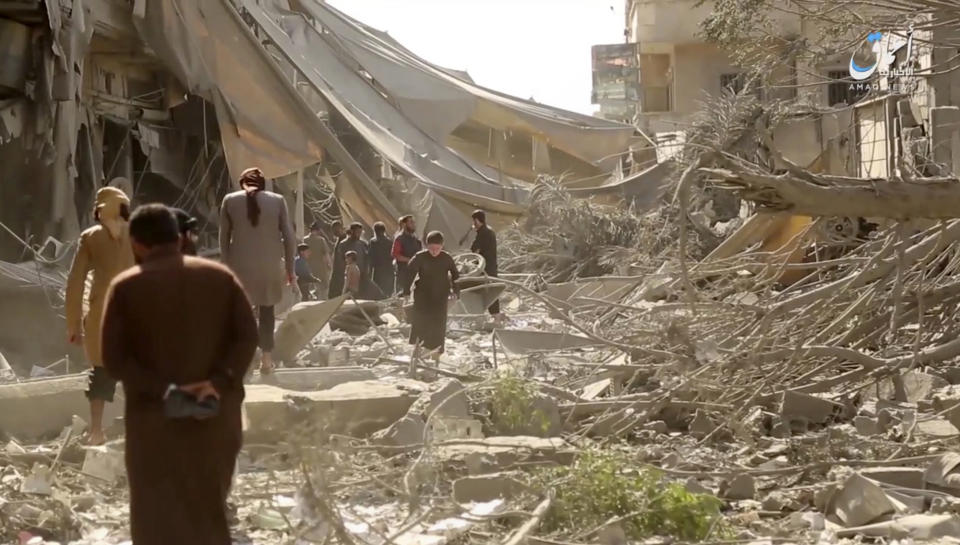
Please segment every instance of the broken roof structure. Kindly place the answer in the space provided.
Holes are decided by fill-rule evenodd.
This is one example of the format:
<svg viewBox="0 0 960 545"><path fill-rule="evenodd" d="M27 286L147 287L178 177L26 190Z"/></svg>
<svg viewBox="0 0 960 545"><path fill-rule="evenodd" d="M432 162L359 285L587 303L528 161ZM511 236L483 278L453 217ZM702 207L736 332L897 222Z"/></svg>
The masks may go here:
<svg viewBox="0 0 960 545"><path fill-rule="evenodd" d="M636 135L634 127L574 113L511 97L482 87L460 74L424 61L383 32L370 28L318 0L282 1L237 0L236 6L225 0L201 5L184 0L137 1L133 19L145 42L189 89L214 103L231 174L258 163L270 176L284 176L322 161L324 148L345 170L350 188L337 191L364 220L392 218L399 212L378 184L349 157L315 107L310 106L306 93L312 92L349 124L377 154L431 194L431 210L417 210L423 223L443 228L453 209L481 208L511 216L523 212L529 184L539 174L566 171L598 176L612 172ZM531 167L518 169L509 139L518 137L528 143Z"/></svg>

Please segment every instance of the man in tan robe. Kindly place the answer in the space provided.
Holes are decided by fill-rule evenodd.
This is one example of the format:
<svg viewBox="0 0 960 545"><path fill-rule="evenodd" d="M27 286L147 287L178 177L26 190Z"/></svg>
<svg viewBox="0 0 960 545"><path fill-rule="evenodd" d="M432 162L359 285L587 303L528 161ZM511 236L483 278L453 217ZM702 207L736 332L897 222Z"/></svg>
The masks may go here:
<svg viewBox="0 0 960 545"><path fill-rule="evenodd" d="M123 384L125 394L126 460L130 489L131 537L134 545L160 545L183 544L227 545L231 543L226 511L226 501L242 440L241 407L244 397L243 378L252 361L259 336L249 300L236 277L226 267L205 259L181 255L176 217L163 205L146 205L132 214L130 233L139 265L117 276L109 290L103 324L103 354L105 367ZM166 401L178 388L198 399L219 398L219 413L207 419L169 417L164 410Z"/></svg>
<svg viewBox="0 0 960 545"><path fill-rule="evenodd" d="M90 431L88 441L92 444L104 443L103 414L106 402L113 402L116 383L102 367L100 340L100 329L105 293L112 280L117 274L135 265L128 232L129 200L121 190L113 187L104 187L97 192L94 216L98 223L81 234L66 288L66 315L68 339L72 344L83 344L88 362L92 366L87 394L91 407ZM89 297L88 311L84 314L83 303L86 280L91 271L93 276Z"/></svg>

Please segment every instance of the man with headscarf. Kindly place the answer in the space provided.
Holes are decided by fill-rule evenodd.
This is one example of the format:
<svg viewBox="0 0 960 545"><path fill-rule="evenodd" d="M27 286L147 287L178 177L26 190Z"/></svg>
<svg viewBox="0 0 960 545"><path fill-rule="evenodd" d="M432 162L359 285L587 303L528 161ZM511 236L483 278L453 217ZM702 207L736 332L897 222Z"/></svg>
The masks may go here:
<svg viewBox="0 0 960 545"><path fill-rule="evenodd" d="M129 208L129 199L120 189L105 186L97 192L94 215L97 224L82 232L66 286L66 304L65 308L68 338L71 343L83 345L88 362L91 366L87 396L90 403L91 419L88 438L90 444L102 444L105 440L103 428L103 414L106 402L112 402L115 394L116 382L103 367L101 348L101 324L105 294L110 282L121 272L135 265L128 232ZM84 294L87 275L92 272L93 276L87 313L83 311Z"/></svg>
<svg viewBox="0 0 960 545"><path fill-rule="evenodd" d="M275 340L275 308L283 299L284 280L289 287L295 282L294 265L296 238L285 200L281 195L266 190L266 180L259 168L250 168L241 173L239 183L241 190L226 195L221 205L219 241L223 260L239 279L253 305L258 307L258 322L260 337L261 358L260 375L272 374L274 367L272 356Z"/></svg>
<svg viewBox="0 0 960 545"><path fill-rule="evenodd" d="M373 282L376 287L374 297L376 299L382 299L392 296L395 290L395 276L393 266L393 258L391 254L393 245L393 239L387 235L385 224L377 221L374 225L374 236L369 242L369 252L370 272Z"/></svg>
<svg viewBox="0 0 960 545"><path fill-rule="evenodd" d="M396 264L396 290L400 292L402 296L406 297L410 295L410 291L414 276L408 272L408 264L416 254L422 250L423 245L416 235L416 227L413 215L406 215L399 219L400 230L394 240L392 255Z"/></svg>
<svg viewBox="0 0 960 545"><path fill-rule="evenodd" d="M250 366L259 337L250 302L237 278L224 266L205 259L180 255L178 225L168 207L148 204L135 210L130 223L130 235L139 265L118 275L109 288L103 322L103 358L105 367L123 383L125 395L125 457L130 493L130 531L134 545L171 545L176 544L231 545L226 502L242 438L241 408L244 397L243 377Z"/></svg>

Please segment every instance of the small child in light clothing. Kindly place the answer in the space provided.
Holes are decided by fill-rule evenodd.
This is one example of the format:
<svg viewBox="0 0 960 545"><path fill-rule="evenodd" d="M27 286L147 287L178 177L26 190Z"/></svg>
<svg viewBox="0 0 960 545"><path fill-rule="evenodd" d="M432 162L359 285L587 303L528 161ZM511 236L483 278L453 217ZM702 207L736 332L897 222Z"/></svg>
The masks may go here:
<svg viewBox="0 0 960 545"><path fill-rule="evenodd" d="M357 261L357 253L354 251L349 251L345 253L346 270L345 275L344 294L350 294L354 297L359 297L361 274Z"/></svg>

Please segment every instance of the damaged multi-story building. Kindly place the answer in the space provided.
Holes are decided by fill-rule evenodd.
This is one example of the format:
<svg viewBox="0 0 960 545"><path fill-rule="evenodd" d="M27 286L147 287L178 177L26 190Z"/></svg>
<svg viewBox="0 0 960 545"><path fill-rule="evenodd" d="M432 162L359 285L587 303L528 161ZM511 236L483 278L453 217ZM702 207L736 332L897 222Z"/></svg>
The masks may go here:
<svg viewBox="0 0 960 545"><path fill-rule="evenodd" d="M523 212L529 190L540 175L563 177L576 192L622 197L634 187L624 182L635 169L623 159L642 138L632 125L586 116L505 95L475 84L466 73L446 69L419 58L386 34L351 18L318 0L0 0L0 273L3 309L0 313L0 350L15 367L70 365L63 333L60 286L79 232L90 224L95 191L106 184L122 186L136 203L158 201L184 208L200 218L206 250L215 254L218 205L242 169L258 165L289 202L300 235L312 221L340 218L370 225L412 212L423 229L443 229L457 242L469 229L469 211L483 207L496 222L506 222Z"/></svg>
<svg viewBox="0 0 960 545"><path fill-rule="evenodd" d="M601 114L617 120L632 115L630 120L655 143L659 157L671 156L683 148L689 128L710 97L719 97L724 91L753 94L764 104L779 99L803 106L795 116L773 127L772 142L784 157L809 172L865 178L888 178L902 164L924 175L951 174L960 170L957 82L960 77L955 69L954 30L948 25L923 26L918 19L916 32L906 28L876 28L855 51L838 47L836 53L799 54L783 51L777 63L760 80L752 82L729 45L710 40L704 24L714 15L715 2L691 0L625 0L626 43L599 47L622 53L615 62L594 55L594 102L600 105ZM780 39L771 40L770 56L777 56L776 44L820 44L830 23L813 16L805 17L786 0L763 8L764 31ZM781 214L753 219L753 235L727 245L727 250L760 241L762 251L775 251L809 225L813 218ZM832 238L854 238L866 219L836 218L824 224ZM721 221L738 212L735 206L712 220ZM793 252L790 261L804 260L804 251ZM866 8L872 15L883 14L881 6ZM806 272L798 268L790 276L798 278ZM849 43L856 43L862 36L851 34ZM763 229L754 228L758 222L766 222ZM873 62L875 72L866 73ZM857 74L854 65L865 69Z"/></svg>

